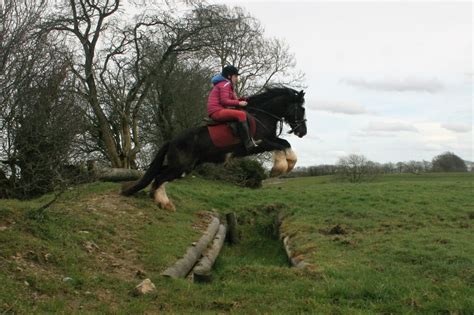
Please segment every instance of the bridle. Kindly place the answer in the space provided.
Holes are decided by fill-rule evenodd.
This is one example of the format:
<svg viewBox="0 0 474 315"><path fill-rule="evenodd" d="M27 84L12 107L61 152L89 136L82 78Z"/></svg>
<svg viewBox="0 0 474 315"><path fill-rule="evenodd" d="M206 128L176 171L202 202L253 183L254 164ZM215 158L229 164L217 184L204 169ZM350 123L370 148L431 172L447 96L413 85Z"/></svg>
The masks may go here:
<svg viewBox="0 0 474 315"><path fill-rule="evenodd" d="M299 120L297 118L297 114L298 106L295 106L295 118L293 123L297 124L294 126L296 127L292 127L290 131L288 131L288 134L290 134L294 132L297 129L303 124L306 123L307 120L304 115L303 119Z"/></svg>
<svg viewBox="0 0 474 315"><path fill-rule="evenodd" d="M265 110L258 108L254 107L250 107L245 110L249 111L253 110L258 111L277 120L277 124L279 121L279 131L277 135L277 137L281 135L283 129L283 125L285 121L285 117L280 117ZM297 111L298 109L296 105L295 107L295 118L293 122L293 123L297 124L293 127L286 133L290 134L292 133L303 124L308 120L304 118L300 120L297 119ZM270 131L262 122L255 117L254 118L255 120L266 129ZM286 122L289 124L288 120Z"/></svg>

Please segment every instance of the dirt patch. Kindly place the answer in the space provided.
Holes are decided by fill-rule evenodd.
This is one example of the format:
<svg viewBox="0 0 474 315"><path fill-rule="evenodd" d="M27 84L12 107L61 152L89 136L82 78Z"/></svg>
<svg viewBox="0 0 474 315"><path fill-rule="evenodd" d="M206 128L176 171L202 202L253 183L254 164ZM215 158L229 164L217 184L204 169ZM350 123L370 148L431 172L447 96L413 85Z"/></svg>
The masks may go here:
<svg viewBox="0 0 474 315"><path fill-rule="evenodd" d="M84 202L85 210L102 216L97 223L107 228L114 227L112 234L120 240L118 241L108 241L106 246L102 242L96 243L91 239L83 240L82 247L95 262L95 264L101 272L109 273L118 278L127 281L133 281L136 277L137 270L142 270L144 269L140 261L138 251L131 245L136 243L137 226L141 226L149 219L145 211L142 211L134 206L130 200L120 196L114 192L110 192L97 195L93 195ZM88 231L80 230L78 233L88 234Z"/></svg>
<svg viewBox="0 0 474 315"><path fill-rule="evenodd" d="M329 228L319 230L320 232L321 233L325 235L345 235L349 233L347 227L344 227L338 224L334 226Z"/></svg>
<svg viewBox="0 0 474 315"><path fill-rule="evenodd" d="M114 252L109 252L101 251L95 255L95 259L100 270L106 273L108 273L119 279L131 282L138 278L138 274L145 273L144 269L142 265L139 261L137 252L134 250L128 250L126 251L121 248L117 248Z"/></svg>
<svg viewBox="0 0 474 315"><path fill-rule="evenodd" d="M336 236L337 237L334 237L333 241L337 242L342 245L354 247L357 245L357 241L352 239L347 239Z"/></svg>
<svg viewBox="0 0 474 315"><path fill-rule="evenodd" d="M218 212L204 211L200 211L196 213L197 218L198 216L198 221L194 223L193 222L192 228L202 232L206 231L213 217L218 217L220 216L216 213Z"/></svg>
<svg viewBox="0 0 474 315"><path fill-rule="evenodd" d="M98 212L110 215L124 214L124 211L128 210L134 207L128 199L121 196L113 192L110 192L92 196L85 201L86 210L93 212L99 211Z"/></svg>

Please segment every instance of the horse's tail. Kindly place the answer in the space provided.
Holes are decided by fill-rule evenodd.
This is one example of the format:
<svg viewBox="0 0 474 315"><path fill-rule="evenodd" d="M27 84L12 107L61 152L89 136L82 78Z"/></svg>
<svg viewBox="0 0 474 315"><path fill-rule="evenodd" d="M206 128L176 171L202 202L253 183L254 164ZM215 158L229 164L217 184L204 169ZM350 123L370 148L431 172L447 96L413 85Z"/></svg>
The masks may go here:
<svg viewBox="0 0 474 315"><path fill-rule="evenodd" d="M135 182L130 186L126 187L122 186L122 190L121 194L125 196L129 196L143 189L151 183L161 168L169 148L170 142L166 142L160 149L156 155L154 159L145 173L139 180Z"/></svg>

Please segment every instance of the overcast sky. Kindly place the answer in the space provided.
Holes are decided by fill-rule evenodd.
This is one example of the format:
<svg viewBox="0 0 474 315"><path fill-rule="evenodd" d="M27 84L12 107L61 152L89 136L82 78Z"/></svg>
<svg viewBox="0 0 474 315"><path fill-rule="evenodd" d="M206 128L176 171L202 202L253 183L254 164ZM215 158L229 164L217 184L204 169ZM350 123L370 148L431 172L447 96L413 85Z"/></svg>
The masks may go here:
<svg viewBox="0 0 474 315"><path fill-rule="evenodd" d="M362 154L371 160L379 162L418 160L430 160L436 155L450 150L465 160L473 160L473 106L472 29L472 3L451 1L439 2L423 2L391 1L374 2L264 1L217 1L210 2L241 6L262 22L267 36L284 39L289 45L296 58L298 68L306 73L306 101L308 124L308 135L301 139L294 136L287 137L299 157L298 166L306 166L327 163L335 163L339 157L352 153Z"/></svg>

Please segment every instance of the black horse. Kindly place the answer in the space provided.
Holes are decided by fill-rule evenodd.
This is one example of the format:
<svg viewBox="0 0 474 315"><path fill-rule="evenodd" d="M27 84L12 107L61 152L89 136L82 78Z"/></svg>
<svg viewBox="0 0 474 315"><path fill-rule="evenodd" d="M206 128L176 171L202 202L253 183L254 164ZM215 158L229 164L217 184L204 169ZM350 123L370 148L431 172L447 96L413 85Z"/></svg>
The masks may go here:
<svg viewBox="0 0 474 315"><path fill-rule="evenodd" d="M254 139L260 144L248 153L241 142L224 148L216 147L211 140L207 126L202 126L186 130L178 136L164 144L159 151L143 177L128 187L124 186L122 190L122 195L129 196L145 188L153 180L151 194L160 207L175 211L173 203L167 197L164 185L165 183L181 177L190 172L198 165L205 162L222 163L230 156L240 157L274 150L274 165L270 175L274 176L291 171L296 163L296 155L291 149L289 142L279 137L283 122L289 124L291 128L290 132L302 138L307 133L304 104L304 90L299 92L293 89L285 87L267 88L264 92L248 97L248 104L245 109L256 119L256 131Z"/></svg>

